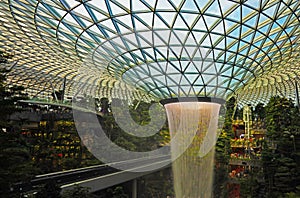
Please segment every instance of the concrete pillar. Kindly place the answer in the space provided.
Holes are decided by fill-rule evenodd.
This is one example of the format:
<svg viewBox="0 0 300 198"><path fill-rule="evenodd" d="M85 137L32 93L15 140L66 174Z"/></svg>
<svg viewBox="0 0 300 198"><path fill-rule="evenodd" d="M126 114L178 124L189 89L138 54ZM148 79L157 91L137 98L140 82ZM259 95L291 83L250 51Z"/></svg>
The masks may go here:
<svg viewBox="0 0 300 198"><path fill-rule="evenodd" d="M137 198L137 181L135 178L132 182L132 198Z"/></svg>

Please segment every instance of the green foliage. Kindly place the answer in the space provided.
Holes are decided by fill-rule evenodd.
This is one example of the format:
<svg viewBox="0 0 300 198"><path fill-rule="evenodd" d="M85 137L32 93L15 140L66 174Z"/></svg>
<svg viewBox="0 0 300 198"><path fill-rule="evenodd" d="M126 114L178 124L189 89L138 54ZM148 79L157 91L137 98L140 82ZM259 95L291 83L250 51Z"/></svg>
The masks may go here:
<svg viewBox="0 0 300 198"><path fill-rule="evenodd" d="M174 197L174 193L172 177L172 169L170 168L166 168L166 169L156 172L153 173L149 175L144 176L138 180L140 185L139 186L139 197L143 198L154 197Z"/></svg>
<svg viewBox="0 0 300 198"><path fill-rule="evenodd" d="M266 185L267 197L285 197L285 193L296 191L296 186L299 185L299 161L297 155L295 137L299 137L299 113L292 102L292 101L284 98L276 97L272 97L266 107L266 124L267 132L266 136L269 141L265 142L262 156Z"/></svg>
<svg viewBox="0 0 300 198"><path fill-rule="evenodd" d="M7 70L1 70L0 73L0 163L0 175L1 173L0 182L0 197L12 197L16 195L16 192L10 192L10 188L12 187L14 183L22 181L23 182L28 181L37 170L33 166L30 155L29 150L29 146L13 123L10 123L9 116L18 111L20 111L16 105L17 100L26 98L23 92L23 88L19 86L7 86L5 83L6 78ZM8 63L8 59L12 57L11 56L0 51L0 64L4 63Z"/></svg>
<svg viewBox="0 0 300 198"><path fill-rule="evenodd" d="M297 194L293 192L288 192L290 193L286 193L284 197L287 198L299 198L299 193L297 196Z"/></svg>
<svg viewBox="0 0 300 198"><path fill-rule="evenodd" d="M226 109L225 120L223 129L228 133L232 132L232 123L235 111L235 105L236 105L235 103L236 101L234 97L230 98L226 103Z"/></svg>
<svg viewBox="0 0 300 198"><path fill-rule="evenodd" d="M16 102L19 100L23 99L27 99L27 95L23 93L24 89L22 86L12 85L8 86L5 82L6 80L6 76L9 71L9 70L4 69L0 69L0 130L3 128L7 128L11 127L11 124L7 122L9 121L9 116L15 112L20 111L20 109L16 108ZM2 51L0 51L0 64L4 64L9 62L7 61L13 56Z"/></svg>
<svg viewBox="0 0 300 198"><path fill-rule="evenodd" d="M129 198L129 196L124 192L123 187L119 186L118 186L114 188L109 188L107 191L107 195L106 195L107 197L116 198Z"/></svg>
<svg viewBox="0 0 300 198"><path fill-rule="evenodd" d="M258 103L260 104L257 104L254 111L253 110L254 117L256 117L260 120L264 120L264 119L266 116L265 108L263 103Z"/></svg>
<svg viewBox="0 0 300 198"><path fill-rule="evenodd" d="M74 169L80 167L80 161L78 159L74 158L64 158L62 161L62 165L64 170Z"/></svg>
<svg viewBox="0 0 300 198"><path fill-rule="evenodd" d="M243 178L239 179L240 185L241 185L240 190L241 198L252 198L259 197L260 183L258 182L258 178L259 178L261 173L260 172L252 171L248 176L247 178Z"/></svg>
<svg viewBox="0 0 300 198"><path fill-rule="evenodd" d="M293 110L292 112L293 107L294 109L293 103L285 98L276 97L272 97L266 107L266 122L267 136L272 140L277 139L282 137L283 132L288 130L291 124Z"/></svg>
<svg viewBox="0 0 300 198"><path fill-rule="evenodd" d="M224 126L220 134L216 143L215 152L216 150L215 157L215 165L214 186L214 196L217 197L226 197L228 192L227 191L227 187L226 187L228 179L227 168L229 162L231 149L230 144L230 139L233 133L232 126L232 120L234 112L235 106L235 100L236 99L232 98L226 102L226 110Z"/></svg>
<svg viewBox="0 0 300 198"><path fill-rule="evenodd" d="M60 192L61 192L61 188L55 183L56 182L51 180L45 184L40 190L37 194L36 197L41 198L59 198L61 197Z"/></svg>
<svg viewBox="0 0 300 198"><path fill-rule="evenodd" d="M16 104L18 100L25 99L27 98L26 94L23 93L24 89L23 87L19 86L12 86L8 87L5 83L5 76L7 71L0 70L0 129L5 128L9 129L14 126L9 121L9 116L16 112L18 112L22 110L18 108L17 108Z"/></svg>
<svg viewBox="0 0 300 198"><path fill-rule="evenodd" d="M95 158L81 143L80 137L76 131L75 124L71 117L66 120L56 120L52 114L48 113L46 120L41 123L38 131L31 132L31 141L33 145L32 154L34 157L35 165L41 169L43 173L53 172L58 171L71 169L100 164L100 161Z"/></svg>
<svg viewBox="0 0 300 198"><path fill-rule="evenodd" d="M230 153L231 150L230 145L230 137L226 131L222 130L216 143L216 160L218 163L227 164L228 164L230 157L229 153Z"/></svg>
<svg viewBox="0 0 300 198"><path fill-rule="evenodd" d="M62 193L62 198L89 198L93 197L89 192L89 188L80 186L78 185L77 185L71 190L67 190Z"/></svg>
<svg viewBox="0 0 300 198"><path fill-rule="evenodd" d="M0 132L0 171L1 175L0 180L0 197L8 197L12 195L9 191L13 184L17 182L28 182L31 178L38 170L33 165L29 151L29 147L23 137L17 132L12 132L8 133Z"/></svg>
<svg viewBox="0 0 300 198"><path fill-rule="evenodd" d="M155 149L169 141L169 134L164 132L168 130L166 124L161 131L152 136L148 137L139 137L130 134L130 131L123 131L121 127L116 123L113 113L109 113L103 115L100 119L101 125L107 136L115 143L121 147L133 151L137 151L141 152ZM152 103L148 103L135 101L129 108L130 115L136 124L143 126L148 124L151 120L149 113L149 109ZM115 107L116 109L114 113L119 113L119 115L126 115L121 108ZM135 130L135 127L131 126L129 121L127 125L129 126L125 127L130 129ZM125 102L120 100L116 103L120 103ZM161 119L158 115L155 119Z"/></svg>

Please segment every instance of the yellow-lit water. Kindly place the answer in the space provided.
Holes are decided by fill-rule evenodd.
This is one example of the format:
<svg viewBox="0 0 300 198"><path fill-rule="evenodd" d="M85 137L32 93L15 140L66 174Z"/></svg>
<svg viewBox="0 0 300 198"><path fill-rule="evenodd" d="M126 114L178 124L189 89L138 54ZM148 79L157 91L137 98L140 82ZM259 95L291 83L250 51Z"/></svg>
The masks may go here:
<svg viewBox="0 0 300 198"><path fill-rule="evenodd" d="M171 151L173 163L172 165L174 181L174 187L176 198L212 198L213 173L214 153L213 148L217 137L218 117L220 105L215 103L195 102L183 102L181 103L174 103L166 104L165 106L167 113L170 132L174 141L171 142Z"/></svg>

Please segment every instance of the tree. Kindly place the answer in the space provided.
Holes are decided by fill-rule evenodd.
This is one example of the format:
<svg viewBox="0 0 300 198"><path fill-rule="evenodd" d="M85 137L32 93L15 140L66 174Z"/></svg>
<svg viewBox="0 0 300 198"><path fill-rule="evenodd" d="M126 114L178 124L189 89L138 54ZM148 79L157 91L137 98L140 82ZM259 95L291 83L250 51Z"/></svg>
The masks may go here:
<svg viewBox="0 0 300 198"><path fill-rule="evenodd" d="M32 177L38 170L33 165L29 151L28 145L22 136L17 132L10 132L8 133L0 132L0 175L1 173L0 182L0 197L10 197L14 194L18 194L19 189L13 189L15 192L10 192L11 188L13 188L14 184L18 182L28 182Z"/></svg>
<svg viewBox="0 0 300 198"><path fill-rule="evenodd" d="M13 127L11 123L9 123L9 117L14 113L21 110L22 109L18 109L16 105L17 101L23 99L27 99L27 95L23 92L24 90L25 89L21 86L13 85L8 86L5 82L6 80L6 76L9 71L9 70L4 69L0 69L0 130L1 130L5 129L8 133L8 130L13 130L12 127ZM11 55L5 53L0 51L0 65L8 63L8 59L11 58Z"/></svg>
<svg viewBox="0 0 300 198"><path fill-rule="evenodd" d="M109 188L107 191L108 196L109 195L108 197L115 198L129 198L129 196L124 192L123 187L119 186L116 187L112 189L113 188Z"/></svg>
<svg viewBox="0 0 300 198"><path fill-rule="evenodd" d="M147 137L139 137L135 136L132 132L137 129L133 127L131 122L126 122L121 124L127 125L124 128L132 130L133 131L124 131L118 124L115 119L116 119L112 113L108 113L100 117L99 120L103 129L108 137L115 143L121 147L129 150L136 151L147 151L155 149L162 145L159 144L168 140L169 140L169 136L166 135L165 131L167 127L165 125L162 130L155 134L151 136ZM129 108L130 115L133 121L137 124L142 126L148 124L151 120L149 113L149 109L152 104L153 103L149 103L136 101L128 107L126 107L125 101L118 99L114 99L116 104L123 103L124 107L114 107L114 113L118 114L119 118L126 120L128 113L123 113L129 109L124 109ZM164 119L159 116L157 116L153 119Z"/></svg>
<svg viewBox="0 0 300 198"><path fill-rule="evenodd" d="M255 117L256 117L261 121L265 118L266 114L265 116L266 111L265 113L265 108L263 103L258 103L260 104L257 104L254 111L253 110L254 116Z"/></svg>
<svg viewBox="0 0 300 198"><path fill-rule="evenodd" d="M9 86L5 84L7 70L1 70L0 73L0 163L0 175L1 173L0 182L0 197L12 197L17 195L19 189L13 189L15 182L25 182L29 180L38 170L34 168L29 151L30 146L25 140L20 133L19 129L15 127L13 123L11 123L9 119L11 115L15 112L21 111L21 109L17 108L16 103L19 99L24 99L26 94L23 93L23 88L19 86ZM0 51L0 64L8 63L8 59L11 56ZM10 191L15 190L12 192Z"/></svg>
<svg viewBox="0 0 300 198"><path fill-rule="evenodd" d="M267 197L281 197L285 196L285 193L296 192L297 186L299 184L298 180L299 176L299 161L297 161L296 143L294 138L298 136L299 124L297 121L299 120L298 115L294 115L297 112L292 101L287 99L276 96L277 97L272 97L266 107L266 119L265 117L267 131L266 136L268 140L265 144L262 154L262 158L266 183Z"/></svg>
<svg viewBox="0 0 300 198"><path fill-rule="evenodd" d="M61 188L58 186L54 180L51 180L45 184L40 190L37 194L37 197L40 198L59 198L61 197L60 192L61 192Z"/></svg>
<svg viewBox="0 0 300 198"><path fill-rule="evenodd" d="M67 190L63 192L62 197L63 198L90 198L94 196L90 193L89 192L89 188L80 186L78 185L77 185L71 190Z"/></svg>
<svg viewBox="0 0 300 198"><path fill-rule="evenodd" d="M234 112L235 106L235 98L231 97L226 103L226 111L224 121L225 119L224 124L223 129L222 129L217 141L215 151L216 149L215 158L215 165L214 186L214 196L217 197L226 197L227 195L227 187L228 175L227 177L229 158L230 158L229 154L231 150L230 143L230 138L233 134L232 125L232 120ZM224 111L225 109L221 109L220 111Z"/></svg>

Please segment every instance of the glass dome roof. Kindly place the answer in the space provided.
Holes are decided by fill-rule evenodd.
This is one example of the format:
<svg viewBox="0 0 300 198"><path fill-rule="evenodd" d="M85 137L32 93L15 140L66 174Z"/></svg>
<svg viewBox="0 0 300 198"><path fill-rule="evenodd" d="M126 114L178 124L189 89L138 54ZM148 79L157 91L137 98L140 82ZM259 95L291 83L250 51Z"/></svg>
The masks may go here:
<svg viewBox="0 0 300 198"><path fill-rule="evenodd" d="M111 87L118 82L118 90L128 90L127 87L132 87L132 92L160 99L181 96L206 96L226 98L233 94L238 95L240 103L254 103L266 101L272 95L281 94L288 97L294 98L295 83L299 72L300 2L296 0L259 0L255 1L215 0L202 1L198 0L126 0L122 1L110 0L101 1L95 0L78 1L74 0L44 0L10 1L2 0L0 5L1 39L1 47L15 52L18 63L11 73L11 82L17 82L26 86L35 94L39 94L40 87L49 87L49 79L55 87L66 77L68 91L71 95L73 87L81 83L87 83L93 87L93 95L105 95L96 87ZM78 71L85 71L78 76Z"/></svg>

